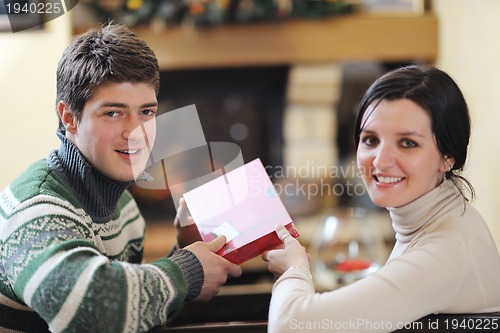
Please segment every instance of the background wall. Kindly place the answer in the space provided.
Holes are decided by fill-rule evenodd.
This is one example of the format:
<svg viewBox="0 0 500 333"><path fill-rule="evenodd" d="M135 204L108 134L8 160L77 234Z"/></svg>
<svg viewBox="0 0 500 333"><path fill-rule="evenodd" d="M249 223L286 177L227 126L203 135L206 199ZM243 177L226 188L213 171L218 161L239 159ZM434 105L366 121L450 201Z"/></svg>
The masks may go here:
<svg viewBox="0 0 500 333"><path fill-rule="evenodd" d="M46 24L43 30L40 29L15 33L7 32L0 32L0 168L0 190L7 186L10 181L36 159L46 157L50 150L59 146L59 141L55 134L57 123L55 107L55 72L57 64L64 48L68 43L71 35L70 22L70 15L66 14Z"/></svg>
<svg viewBox="0 0 500 333"><path fill-rule="evenodd" d="M498 37L500 33L500 21L498 17L500 10L500 1L488 0L433 0L433 7L438 17L439 31L439 42L437 66L446 71L453 76L461 88L469 104L472 118L472 136L468 163L465 175L475 187L477 194L477 198L474 204L483 215L493 233L500 250L500 215L499 211L500 197L500 174L498 170L498 161L500 161L499 135L500 113L500 44Z"/></svg>

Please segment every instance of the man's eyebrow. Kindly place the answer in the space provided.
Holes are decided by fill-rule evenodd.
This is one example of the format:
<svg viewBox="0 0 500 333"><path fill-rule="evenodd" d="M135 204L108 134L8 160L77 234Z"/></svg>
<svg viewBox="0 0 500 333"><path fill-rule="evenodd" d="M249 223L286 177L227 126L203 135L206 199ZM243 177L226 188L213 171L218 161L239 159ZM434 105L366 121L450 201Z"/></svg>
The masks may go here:
<svg viewBox="0 0 500 333"><path fill-rule="evenodd" d="M141 108L154 107L158 106L158 102L152 102L150 103L146 103L141 106Z"/></svg>
<svg viewBox="0 0 500 333"><path fill-rule="evenodd" d="M115 102L105 102L101 104L101 107L109 107L126 108L127 106L127 104L123 103Z"/></svg>
<svg viewBox="0 0 500 333"><path fill-rule="evenodd" d="M101 107L108 107L123 108L127 108L128 106L128 105L124 103L114 102L106 102L101 104ZM158 103L156 102L149 102L151 103L146 103L141 105L140 108L154 107L158 106Z"/></svg>

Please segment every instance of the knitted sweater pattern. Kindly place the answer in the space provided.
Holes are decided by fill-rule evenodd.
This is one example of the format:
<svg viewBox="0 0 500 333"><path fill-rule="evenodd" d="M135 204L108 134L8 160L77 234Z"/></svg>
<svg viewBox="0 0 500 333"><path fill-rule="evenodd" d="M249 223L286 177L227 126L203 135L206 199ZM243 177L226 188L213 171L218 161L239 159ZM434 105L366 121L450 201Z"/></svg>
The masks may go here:
<svg viewBox="0 0 500 333"><path fill-rule="evenodd" d="M131 183L112 181L96 171L83 157L75 146L63 136L59 134L62 144L59 150L51 152L50 156L33 164L0 194L0 331L6 330L34 332L48 330L55 332L145 332L153 327L166 323L185 300L192 300L198 296L204 279L203 268L194 254L186 250L177 250L169 258L161 258L149 264L142 264L145 223L133 198L126 189Z"/></svg>

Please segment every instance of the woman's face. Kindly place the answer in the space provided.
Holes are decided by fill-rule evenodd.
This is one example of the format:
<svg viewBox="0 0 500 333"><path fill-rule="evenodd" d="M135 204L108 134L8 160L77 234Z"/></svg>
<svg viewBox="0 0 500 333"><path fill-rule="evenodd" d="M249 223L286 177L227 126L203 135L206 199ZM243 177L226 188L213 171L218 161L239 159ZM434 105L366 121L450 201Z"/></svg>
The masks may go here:
<svg viewBox="0 0 500 333"><path fill-rule="evenodd" d="M386 207L397 207L402 206L418 198L433 189L442 182L444 174L454 162L452 158L445 160L438 148L435 137L432 131L430 118L424 109L409 99L400 99L391 101L383 100L373 109L376 102L372 103L365 112L362 123L364 127L360 134L359 144L357 148L357 162L370 198L377 206Z"/></svg>

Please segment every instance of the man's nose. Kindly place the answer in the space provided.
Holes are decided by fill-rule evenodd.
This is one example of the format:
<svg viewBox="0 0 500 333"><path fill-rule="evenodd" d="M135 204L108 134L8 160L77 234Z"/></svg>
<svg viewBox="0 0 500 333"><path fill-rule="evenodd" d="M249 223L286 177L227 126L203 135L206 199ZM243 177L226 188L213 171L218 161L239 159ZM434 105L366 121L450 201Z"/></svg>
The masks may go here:
<svg viewBox="0 0 500 333"><path fill-rule="evenodd" d="M143 124L137 115L129 115L126 120L122 133L124 138L130 140L144 140L144 136L145 134L143 128Z"/></svg>

